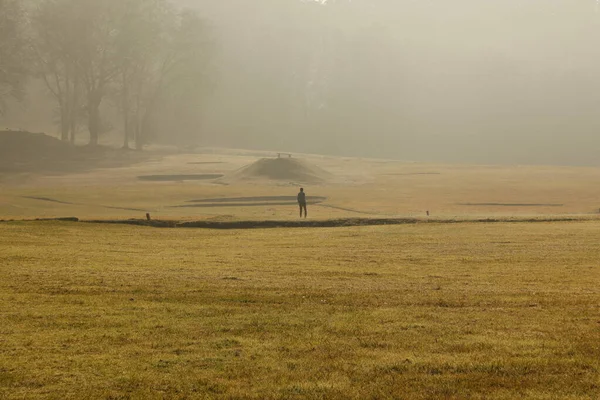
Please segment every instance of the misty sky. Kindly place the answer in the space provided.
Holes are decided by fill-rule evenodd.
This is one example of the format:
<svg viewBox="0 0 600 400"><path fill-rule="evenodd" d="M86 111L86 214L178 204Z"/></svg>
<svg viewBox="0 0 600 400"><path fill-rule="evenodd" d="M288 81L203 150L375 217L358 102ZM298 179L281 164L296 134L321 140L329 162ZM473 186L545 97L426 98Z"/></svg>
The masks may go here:
<svg viewBox="0 0 600 400"><path fill-rule="evenodd" d="M228 1L213 5L214 1L189 1L209 11L224 40L224 50L235 60L234 66L245 65L243 73L253 74L246 81L256 79L255 71L275 69L279 63L288 66L294 62L282 55L309 33L323 25L350 38L355 50L354 57L346 58L344 65L335 65L332 74L352 73L357 96L363 96L371 85L384 85L391 90L380 90L377 107L388 110L372 120L368 114L361 116L370 122L346 134L308 131L288 137L285 131L258 132L246 138L238 136L240 132L223 132L221 139L230 135L232 144L239 140L250 146L258 138L308 151L393 157L413 160L537 163L594 163L600 143L600 119L596 110L600 105L600 16L596 0L412 0L355 0L350 5L336 4L325 18L294 18L295 7L273 6L270 11L268 2ZM232 89L224 85L222 102L229 102ZM342 116L352 125L356 115ZM245 110L237 110L243 120ZM356 63L367 64L356 69ZM236 99L244 104L248 99Z"/></svg>
<svg viewBox="0 0 600 400"><path fill-rule="evenodd" d="M600 164L597 154L600 144L600 13L596 0L338 0L325 6L306 4L298 0L178 0L181 4L199 9L211 25L218 49L214 64L215 89L206 99L201 120L194 122L201 144L347 155L372 156L421 161L495 163Z"/></svg>

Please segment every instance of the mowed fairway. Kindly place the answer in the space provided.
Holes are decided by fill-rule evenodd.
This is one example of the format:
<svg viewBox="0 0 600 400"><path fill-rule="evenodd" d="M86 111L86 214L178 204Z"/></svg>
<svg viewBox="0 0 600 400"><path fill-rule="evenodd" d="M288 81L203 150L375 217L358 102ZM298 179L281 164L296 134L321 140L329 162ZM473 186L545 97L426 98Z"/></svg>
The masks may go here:
<svg viewBox="0 0 600 400"><path fill-rule="evenodd" d="M600 222L418 224L388 227L222 231L184 229L160 229L105 225L56 223L0 223L0 398L15 399L49 398L56 399L109 398L114 399L211 398L438 399L516 399L598 399L600 395Z"/></svg>
<svg viewBox="0 0 600 400"><path fill-rule="evenodd" d="M222 220L282 220L297 219L298 211L294 199L300 186L304 187L308 196L323 198L319 204L309 204L309 219L326 219L366 217L425 217L428 210L432 218L451 219L528 216L538 217L565 216L580 218L597 218L600 214L600 168L589 168L537 166L496 166L442 165L380 160L303 155L290 159L305 164L309 173L314 168L325 171L323 182L308 183L294 179L270 179L260 176L240 180L239 172L268 161L275 163L269 172L280 174L277 158L264 159L242 152L238 155L224 154L180 154L164 155L148 152L148 160L127 166L86 170L62 174L38 173L20 174L0 173L0 220L64 217L77 217L83 219L116 219L143 218L148 211L154 219L195 220L215 219ZM218 179L185 180L191 176L213 176L221 174L225 177ZM284 204L269 199L291 196L293 202ZM146 177L167 177L167 180L145 180ZM217 202L225 199L233 200L226 204Z"/></svg>

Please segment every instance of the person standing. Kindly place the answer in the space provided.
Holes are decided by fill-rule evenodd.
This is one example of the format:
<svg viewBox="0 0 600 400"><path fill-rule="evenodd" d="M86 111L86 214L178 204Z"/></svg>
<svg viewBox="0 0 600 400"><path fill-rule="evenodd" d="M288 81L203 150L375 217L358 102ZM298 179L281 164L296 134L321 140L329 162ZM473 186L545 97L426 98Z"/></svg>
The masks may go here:
<svg viewBox="0 0 600 400"><path fill-rule="evenodd" d="M297 200L299 205L300 211L300 218L302 218L302 214L304 210L304 218L308 217L307 216L307 207L306 196L303 188L300 188L300 191L297 196Z"/></svg>

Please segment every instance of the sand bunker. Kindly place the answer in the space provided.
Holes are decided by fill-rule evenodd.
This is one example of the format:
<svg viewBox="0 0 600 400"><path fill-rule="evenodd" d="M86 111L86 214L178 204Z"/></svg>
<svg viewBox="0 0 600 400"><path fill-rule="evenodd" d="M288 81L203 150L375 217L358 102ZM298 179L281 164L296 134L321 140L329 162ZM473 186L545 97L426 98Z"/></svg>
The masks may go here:
<svg viewBox="0 0 600 400"><path fill-rule="evenodd" d="M192 204L176 206L178 208L200 208L223 207L243 207L266 206L276 206L281 205L283 206L294 205L298 202L296 196L263 196L259 197L249 197L227 198L218 198L208 199L192 200L187 203L194 203ZM307 196L307 204L318 204L328 199L326 197L316 196Z"/></svg>
<svg viewBox="0 0 600 400"><path fill-rule="evenodd" d="M264 158L235 172L231 177L233 180L241 180L264 179L297 183L321 183L327 181L331 176L329 173L322 169L305 161L293 158Z"/></svg>
<svg viewBox="0 0 600 400"><path fill-rule="evenodd" d="M288 201L296 202L297 200L296 196L263 196L259 197L248 197L226 198L218 198L206 199L192 200L188 203L222 203L245 202L260 201L264 202L281 201ZM324 201L328 198L320 196L307 196L307 201L315 203Z"/></svg>
<svg viewBox="0 0 600 400"><path fill-rule="evenodd" d="M156 175L138 176L138 180L157 182L163 182L199 180L210 180L220 178L224 176L221 174L194 174L192 175Z"/></svg>
<svg viewBox="0 0 600 400"><path fill-rule="evenodd" d="M390 176L412 176L431 175L441 175L441 173L437 172L416 172L412 173L388 173L383 175Z"/></svg>

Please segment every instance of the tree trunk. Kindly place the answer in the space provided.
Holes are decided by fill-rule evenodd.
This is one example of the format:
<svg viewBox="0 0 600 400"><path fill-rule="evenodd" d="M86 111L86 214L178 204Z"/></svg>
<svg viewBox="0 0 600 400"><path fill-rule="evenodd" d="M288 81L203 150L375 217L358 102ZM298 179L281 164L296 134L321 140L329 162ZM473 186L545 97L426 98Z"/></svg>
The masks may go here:
<svg viewBox="0 0 600 400"><path fill-rule="evenodd" d="M88 127L90 135L89 146L97 146L99 141L99 136L101 127L100 112L100 105L103 97L96 91L91 93L88 97Z"/></svg>
<svg viewBox="0 0 600 400"><path fill-rule="evenodd" d="M68 108L66 105L62 105L60 110L61 116L61 140L65 142L69 140L69 113Z"/></svg>
<svg viewBox="0 0 600 400"><path fill-rule="evenodd" d="M130 149L129 145L130 133L130 129L129 116L125 114L124 119L124 140L123 149Z"/></svg>
<svg viewBox="0 0 600 400"><path fill-rule="evenodd" d="M122 110L124 121L123 119L124 140L123 149L129 149L130 129L130 119L129 86L127 77L125 73L123 73L123 88L122 99L123 103L122 106Z"/></svg>
<svg viewBox="0 0 600 400"><path fill-rule="evenodd" d="M61 111L61 140L66 142L69 141L69 132L71 112L71 87L69 70L67 69L66 77L65 80L64 97L61 102L62 102Z"/></svg>
<svg viewBox="0 0 600 400"><path fill-rule="evenodd" d="M69 98L70 104L69 125L70 137L69 139L71 144L75 144L77 129L77 122L79 115L80 110L79 103L79 86L78 81L76 78L74 81L72 94L70 100Z"/></svg>
<svg viewBox="0 0 600 400"><path fill-rule="evenodd" d="M142 150L144 145L149 138L150 128L152 124L152 117L154 113L157 103L156 99L153 99L144 110L145 111L138 116L138 122L136 140L136 150Z"/></svg>
<svg viewBox="0 0 600 400"><path fill-rule="evenodd" d="M69 121L69 140L72 145L75 145L76 136L77 128L77 121L79 108L77 106L77 102L76 95L73 93L73 97L70 110Z"/></svg>
<svg viewBox="0 0 600 400"><path fill-rule="evenodd" d="M69 130L70 132L70 136L69 140L72 145L76 144L75 143L77 126L75 118L71 118Z"/></svg>
<svg viewBox="0 0 600 400"><path fill-rule="evenodd" d="M134 115L133 121L134 125L133 130L135 146L136 150L141 150L140 145L141 147L141 137L140 139L141 132L142 106L141 97L139 94L139 87L138 89L138 93L136 96Z"/></svg>
<svg viewBox="0 0 600 400"><path fill-rule="evenodd" d="M143 145L145 144L145 140L148 136L150 124L150 115L151 113L147 111L144 115L138 127L138 134L136 140L136 150L143 150Z"/></svg>
<svg viewBox="0 0 600 400"><path fill-rule="evenodd" d="M133 135L133 137L132 138L135 144L135 148L137 149L138 147L140 131L139 127L140 125L138 115L134 115L132 119L132 124L134 125L130 128Z"/></svg>
<svg viewBox="0 0 600 400"><path fill-rule="evenodd" d="M97 146L99 139L100 123L100 119L99 106L96 106L89 109L89 114L88 127L90 135L90 139L89 144L91 146Z"/></svg>
<svg viewBox="0 0 600 400"><path fill-rule="evenodd" d="M135 148L140 151L143 150L143 142L142 137L143 131L142 127L143 123L138 123L136 127L135 144Z"/></svg>
<svg viewBox="0 0 600 400"><path fill-rule="evenodd" d="M142 115L138 116L137 128L136 137L136 150L143 150L143 146L147 137L148 131L148 127L150 123L149 119L150 110L146 110L146 112Z"/></svg>

